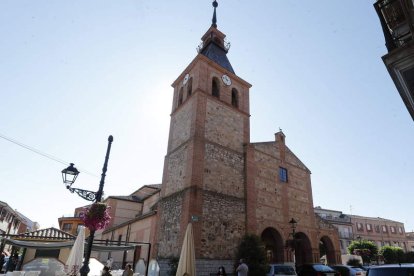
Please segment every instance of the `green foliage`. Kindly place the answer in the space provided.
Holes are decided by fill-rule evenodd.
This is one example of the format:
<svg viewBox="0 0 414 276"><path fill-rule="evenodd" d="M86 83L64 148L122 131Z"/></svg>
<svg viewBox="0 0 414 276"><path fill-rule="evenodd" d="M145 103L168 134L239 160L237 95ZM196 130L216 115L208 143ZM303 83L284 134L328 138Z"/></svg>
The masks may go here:
<svg viewBox="0 0 414 276"><path fill-rule="evenodd" d="M248 234L243 237L237 249L236 254L236 262L237 266L240 259L244 259L249 268L249 276L261 276L267 274L268 265L266 259L265 248L262 242L258 236L252 234Z"/></svg>
<svg viewBox="0 0 414 276"><path fill-rule="evenodd" d="M365 240L360 240L362 241L354 241L348 246L348 250L350 254L358 255L362 257L364 263L370 263L371 261L375 261L378 253L378 248L373 242Z"/></svg>
<svg viewBox="0 0 414 276"><path fill-rule="evenodd" d="M380 251L380 253L383 257L386 264L397 263L399 263L403 261L404 254L403 250L399 247L391 246L383 246Z"/></svg>
<svg viewBox="0 0 414 276"><path fill-rule="evenodd" d="M404 253L403 257L403 261L401 262L408 263L414 263L414 252L408 252Z"/></svg>
<svg viewBox="0 0 414 276"><path fill-rule="evenodd" d="M362 265L359 259L349 259L346 264L350 266L354 266L358 267Z"/></svg>

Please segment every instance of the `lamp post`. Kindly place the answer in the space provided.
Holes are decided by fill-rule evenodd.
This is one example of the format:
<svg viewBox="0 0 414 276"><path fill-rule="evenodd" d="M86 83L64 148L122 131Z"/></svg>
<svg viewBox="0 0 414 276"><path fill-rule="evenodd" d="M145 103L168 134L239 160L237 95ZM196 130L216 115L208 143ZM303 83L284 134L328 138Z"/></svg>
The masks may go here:
<svg viewBox="0 0 414 276"><path fill-rule="evenodd" d="M96 192L71 187L75 181L79 173L79 171L75 168L73 163L70 163L70 166L62 171L62 175L63 181L69 191L73 193L75 192L81 197L89 201L100 202L102 198L105 178L107 169L108 161L113 140L113 136L111 134L108 138L108 144L104 163L102 171L101 178L98 191ZM91 230L88 240L88 246L87 244L83 265L79 273L83 276L87 276L90 270L89 266L89 262L94 238L95 230Z"/></svg>
<svg viewBox="0 0 414 276"><path fill-rule="evenodd" d="M289 235L293 236L292 237L291 243L292 253L293 262L296 266L295 245L296 247L295 239L296 231L297 221L293 218L292 217L289 223L291 226L292 231Z"/></svg>

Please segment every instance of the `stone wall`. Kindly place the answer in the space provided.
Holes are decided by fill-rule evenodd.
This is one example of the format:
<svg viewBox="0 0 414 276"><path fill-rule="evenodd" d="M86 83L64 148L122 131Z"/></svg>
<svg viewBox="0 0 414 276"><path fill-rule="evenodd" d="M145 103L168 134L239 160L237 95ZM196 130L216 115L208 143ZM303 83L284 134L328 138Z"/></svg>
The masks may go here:
<svg viewBox="0 0 414 276"><path fill-rule="evenodd" d="M166 196L181 190L183 189L185 184L184 182L186 178L187 166L188 159L187 156L188 155L187 144L178 149L174 152L167 156L166 167L168 172L168 176L165 180L164 187L164 196Z"/></svg>
<svg viewBox="0 0 414 276"><path fill-rule="evenodd" d="M244 197L244 160L243 155L212 144L206 144L205 147L204 172L204 177L203 188L207 190L238 197Z"/></svg>
<svg viewBox="0 0 414 276"><path fill-rule="evenodd" d="M160 226L158 227L159 231L158 235L163 238L159 241L158 248L158 256L166 258L173 256L177 257L180 253L180 247L176 245L180 244L180 220L182 211L183 199L183 193L177 193L169 197L164 198L159 202L160 208L162 211L159 221Z"/></svg>
<svg viewBox="0 0 414 276"><path fill-rule="evenodd" d="M205 137L208 140L237 151L242 152L243 150L243 141L244 135L243 118L242 114L229 107L226 106L211 99L208 99L206 108Z"/></svg>
<svg viewBox="0 0 414 276"><path fill-rule="evenodd" d="M202 220L198 223L202 223L201 244L201 257L206 258L220 258L224 259L229 258L233 258L236 248L242 237L245 233L245 205L244 201L238 198L226 196L216 193L204 192L203 197L203 213Z"/></svg>
<svg viewBox="0 0 414 276"><path fill-rule="evenodd" d="M192 108L193 101L189 101L182 105L178 111L171 116L171 135L169 143L170 146L168 150L169 152L175 149L189 139L191 130L191 123L194 116L193 111L193 106Z"/></svg>
<svg viewBox="0 0 414 276"><path fill-rule="evenodd" d="M310 180L310 172L306 167L288 148L283 145L279 145L275 142L267 142L254 144L254 170L247 173L253 173L256 193L256 217L258 224L258 229L263 229L274 226L280 223L286 223L293 217L308 227L315 227L314 222L312 195ZM287 168L288 174L288 182L281 182L279 179L279 167ZM283 149L279 147L286 147Z"/></svg>

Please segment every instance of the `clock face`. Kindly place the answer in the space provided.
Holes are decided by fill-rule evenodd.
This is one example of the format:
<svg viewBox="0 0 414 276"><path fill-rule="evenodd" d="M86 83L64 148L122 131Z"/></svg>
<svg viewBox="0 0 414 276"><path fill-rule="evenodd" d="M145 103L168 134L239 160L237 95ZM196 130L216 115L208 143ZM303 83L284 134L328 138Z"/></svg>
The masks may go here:
<svg viewBox="0 0 414 276"><path fill-rule="evenodd" d="M184 86L188 81L190 76L189 75L188 73L187 73L184 78L183 81Z"/></svg>
<svg viewBox="0 0 414 276"><path fill-rule="evenodd" d="M231 81L230 77L226 75L223 75L222 78L223 83L228 86L229 84L230 86L232 82Z"/></svg>

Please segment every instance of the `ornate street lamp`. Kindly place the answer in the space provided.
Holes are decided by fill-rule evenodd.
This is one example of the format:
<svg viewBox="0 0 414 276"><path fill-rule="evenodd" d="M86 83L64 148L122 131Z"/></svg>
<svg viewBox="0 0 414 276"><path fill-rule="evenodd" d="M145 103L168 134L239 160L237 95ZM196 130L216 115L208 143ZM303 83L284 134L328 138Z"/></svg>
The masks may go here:
<svg viewBox="0 0 414 276"><path fill-rule="evenodd" d="M62 176L64 184L66 184L66 186L69 190L69 188L75 181L79 173L79 171L75 168L73 163L70 163L70 166L62 171Z"/></svg>
<svg viewBox="0 0 414 276"><path fill-rule="evenodd" d="M289 222L289 223L291 226L292 231L291 235L292 233L292 235L293 240L296 233L295 231L297 223L297 222L293 217Z"/></svg>
<svg viewBox="0 0 414 276"><path fill-rule="evenodd" d="M286 243L286 247L291 249L293 262L294 263L296 264L295 252L296 244L297 240L295 239L297 222L293 217L289 222L290 226L291 225L292 232L288 235L292 237L292 238L287 240Z"/></svg>
<svg viewBox="0 0 414 276"><path fill-rule="evenodd" d="M96 192L71 187L75 181L79 173L79 171L75 168L73 163L70 163L70 166L62 171L62 175L63 181L69 191L73 193L75 192L81 197L89 201L101 202L102 197L104 184L107 168L111 147L113 141L113 137L111 134L108 138L108 144L104 164L102 171L101 178L98 191ZM89 266L89 262L94 238L95 230L90 229L90 234L88 240L88 244L86 248L85 256L83 265L79 273L83 276L87 276L90 270Z"/></svg>

